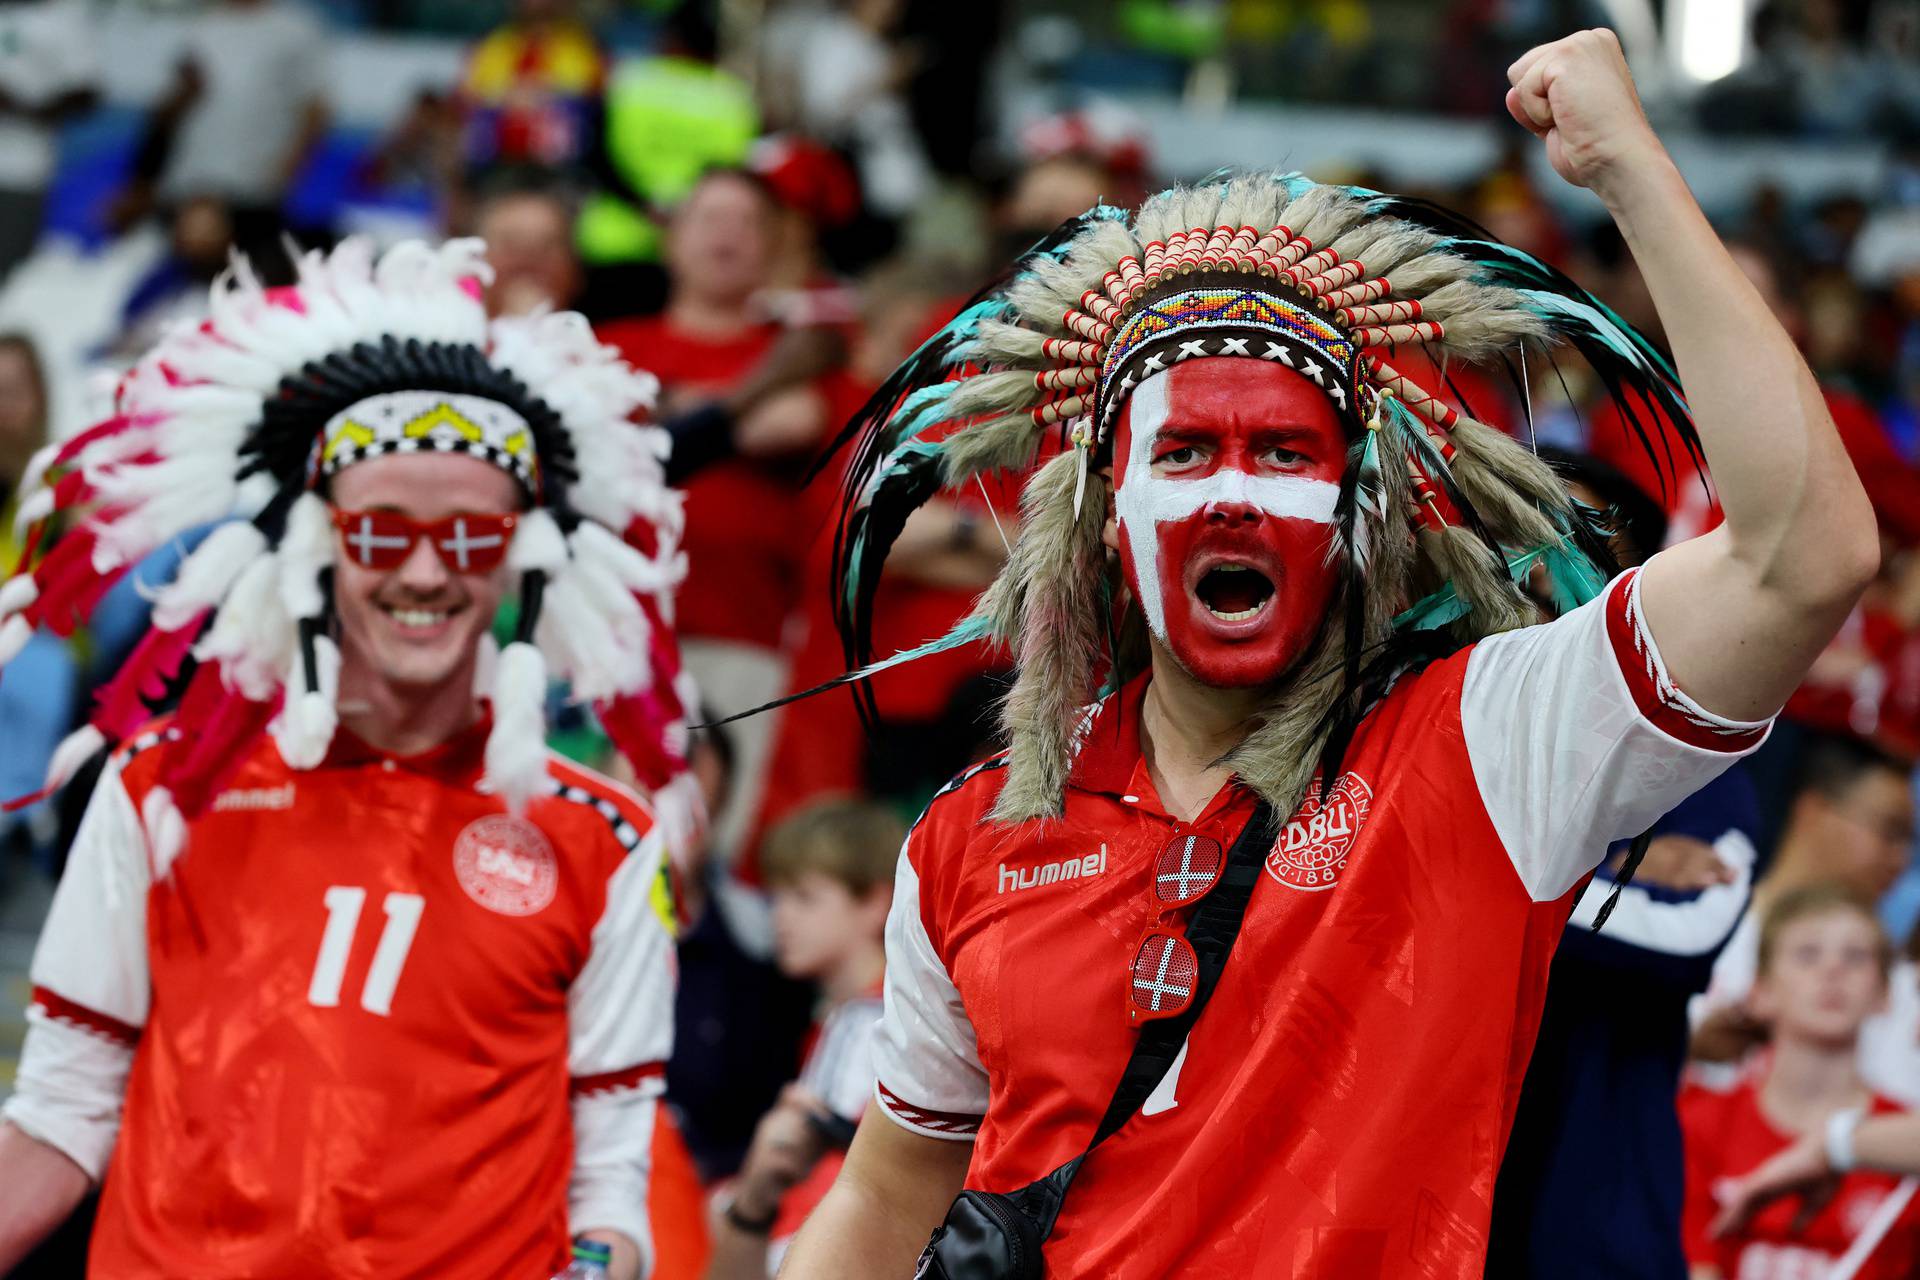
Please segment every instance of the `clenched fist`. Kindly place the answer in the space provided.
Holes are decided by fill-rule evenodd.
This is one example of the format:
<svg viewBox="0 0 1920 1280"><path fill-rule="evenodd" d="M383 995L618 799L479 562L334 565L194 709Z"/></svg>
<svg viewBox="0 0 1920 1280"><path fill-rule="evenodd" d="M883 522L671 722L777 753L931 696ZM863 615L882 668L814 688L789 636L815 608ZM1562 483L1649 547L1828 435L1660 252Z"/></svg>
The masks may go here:
<svg viewBox="0 0 1920 1280"><path fill-rule="evenodd" d="M1587 30L1532 49L1509 68L1506 104L1516 121L1546 142L1548 158L1555 171L1569 183L1590 189L1607 201L1614 183L1666 154L1643 112L1617 36L1608 29Z"/></svg>

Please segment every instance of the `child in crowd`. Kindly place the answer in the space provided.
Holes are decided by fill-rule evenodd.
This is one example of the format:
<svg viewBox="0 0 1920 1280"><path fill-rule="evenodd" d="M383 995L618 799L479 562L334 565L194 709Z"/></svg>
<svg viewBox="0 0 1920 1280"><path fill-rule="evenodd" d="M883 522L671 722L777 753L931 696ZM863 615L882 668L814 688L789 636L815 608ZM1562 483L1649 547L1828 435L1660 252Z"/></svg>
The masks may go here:
<svg viewBox="0 0 1920 1280"><path fill-rule="evenodd" d="M895 865L907 829L890 808L868 801L832 800L802 810L770 831L762 847L762 870L771 895L776 960L784 974L818 983L821 1007L799 1077L761 1121L717 1224L708 1280L763 1280L777 1263L785 1245L837 1174L845 1147L875 1087L870 1038L881 1014L887 916L892 902Z"/></svg>
<svg viewBox="0 0 1920 1280"><path fill-rule="evenodd" d="M1868 901L1837 883L1797 887L1774 901L1761 922L1752 1009L1771 1029L1771 1047L1725 1090L1691 1082L1681 1092L1680 1111L1687 1157L1686 1246L1694 1280L1903 1280L1920 1273L1920 1214L1912 1183L1865 1170L1846 1173L1819 1194L1790 1196L1774 1202L1727 1238L1710 1238L1718 1185L1747 1172L1803 1135L1829 1126L1830 1144L1845 1147L1849 1125L1864 1113L1898 1112L1898 1105L1870 1090L1860 1076L1857 1045L1862 1024L1885 1005L1891 949Z"/></svg>

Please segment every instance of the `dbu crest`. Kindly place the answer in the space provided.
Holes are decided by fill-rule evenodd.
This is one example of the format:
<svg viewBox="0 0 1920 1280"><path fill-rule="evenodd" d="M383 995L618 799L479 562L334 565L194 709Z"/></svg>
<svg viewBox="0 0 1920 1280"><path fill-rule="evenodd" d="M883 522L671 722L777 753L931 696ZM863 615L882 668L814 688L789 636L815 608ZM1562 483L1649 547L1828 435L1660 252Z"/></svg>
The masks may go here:
<svg viewBox="0 0 1920 1280"><path fill-rule="evenodd" d="M1345 865L1361 826L1367 816L1373 796L1368 783L1353 773L1342 774L1323 805L1318 784L1311 785L1300 807L1282 829L1266 860L1267 872L1284 885L1310 892L1332 888Z"/></svg>

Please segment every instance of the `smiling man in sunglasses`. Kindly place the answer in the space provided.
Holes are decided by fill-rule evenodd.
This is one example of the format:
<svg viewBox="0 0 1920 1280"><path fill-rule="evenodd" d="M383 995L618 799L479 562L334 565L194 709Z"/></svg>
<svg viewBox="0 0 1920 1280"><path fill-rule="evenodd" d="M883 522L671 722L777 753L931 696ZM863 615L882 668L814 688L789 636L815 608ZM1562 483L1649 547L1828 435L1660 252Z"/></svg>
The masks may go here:
<svg viewBox="0 0 1920 1280"><path fill-rule="evenodd" d="M664 485L660 432L630 421L651 402L652 381L597 345L577 315L487 321L478 242L397 246L379 260L355 241L301 261L299 287L265 292L243 271L217 288L207 325L169 338L127 377L115 416L40 460L25 503L30 521L72 512L0 594L0 662L24 627L68 628L96 590L185 527L228 516L154 595L153 627L55 767L113 742L32 965L31 1030L0 1131L0 1273L101 1183L89 1274L98 1277L549 1277L578 1259L621 1280L649 1271L647 1193L652 1127L671 1035L673 914L663 827L647 801L546 751L543 711L549 672L569 679L656 794L681 787L682 685L667 617L679 571L677 499ZM518 590L518 637L499 651L488 634L502 600ZM182 689L178 711L153 722L147 704Z"/></svg>

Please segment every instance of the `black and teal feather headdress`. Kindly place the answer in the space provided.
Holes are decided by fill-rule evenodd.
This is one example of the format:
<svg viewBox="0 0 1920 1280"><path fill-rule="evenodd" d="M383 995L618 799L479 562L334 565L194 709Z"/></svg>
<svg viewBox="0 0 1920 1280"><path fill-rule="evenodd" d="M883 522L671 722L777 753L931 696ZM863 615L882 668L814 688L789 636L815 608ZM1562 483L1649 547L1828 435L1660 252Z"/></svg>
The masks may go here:
<svg viewBox="0 0 1920 1280"><path fill-rule="evenodd" d="M1118 572L1099 541L1107 497L1108 428L1130 389L1167 363L1195 355L1248 355L1311 372L1349 422L1353 440L1336 514L1345 583L1330 623L1228 762L1275 805L1290 811L1317 767L1327 779L1383 676L1410 661L1538 618L1521 582L1544 565L1561 608L1597 594L1612 566L1589 512L1575 506L1550 468L1523 445L1430 393L1393 366L1399 348L1423 346L1443 373L1451 362L1511 366L1524 353L1570 346L1584 358L1650 451L1664 421L1697 467L1698 444L1673 367L1645 337L1560 272L1435 206L1363 189L1314 183L1296 174L1260 174L1160 192L1133 215L1104 205L1064 224L911 355L850 422L839 444L853 446L834 551L837 617L853 678L982 638L1011 648L1019 668L1004 718L1011 754L996 816L1009 820L1056 814L1081 708L1126 675ZM1019 539L1002 574L954 630L916 649L875 662L870 640L874 597L888 552L913 509L992 471L1030 472ZM1034 469L1048 440L1060 453Z"/></svg>

